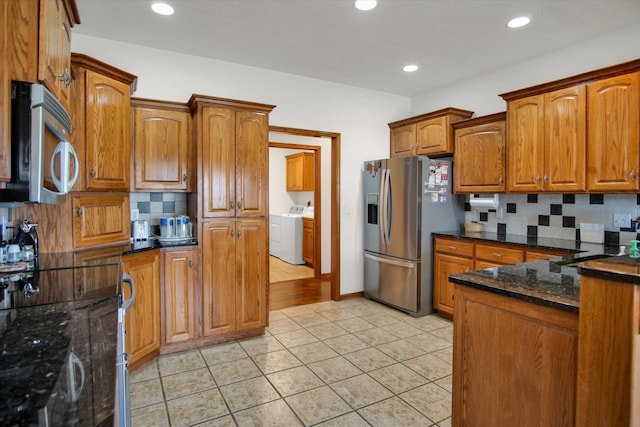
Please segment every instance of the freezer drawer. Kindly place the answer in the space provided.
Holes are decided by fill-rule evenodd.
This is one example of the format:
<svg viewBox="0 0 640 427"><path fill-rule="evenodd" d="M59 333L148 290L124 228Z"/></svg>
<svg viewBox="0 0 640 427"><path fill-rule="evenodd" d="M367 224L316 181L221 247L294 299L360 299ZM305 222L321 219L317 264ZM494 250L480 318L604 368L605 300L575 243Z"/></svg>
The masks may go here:
<svg viewBox="0 0 640 427"><path fill-rule="evenodd" d="M416 312L420 311L420 280L421 264L417 261L393 258L365 252L364 259L364 294L373 299L389 304L406 311Z"/></svg>

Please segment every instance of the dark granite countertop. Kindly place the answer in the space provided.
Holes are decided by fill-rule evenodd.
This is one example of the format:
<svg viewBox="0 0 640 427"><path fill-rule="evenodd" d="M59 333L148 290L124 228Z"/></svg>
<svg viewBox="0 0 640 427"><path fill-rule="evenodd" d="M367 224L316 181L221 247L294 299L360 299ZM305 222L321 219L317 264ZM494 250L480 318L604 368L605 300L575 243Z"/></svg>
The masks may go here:
<svg viewBox="0 0 640 427"><path fill-rule="evenodd" d="M549 260L527 262L473 271L449 276L450 280L454 283L472 287L494 293L545 306L575 313L579 312L579 295L580 275L578 268L582 262L607 256L615 257L620 251L619 246L611 247L602 245L576 242L571 240L543 238L534 238L518 235L500 235L496 233L469 233L453 231L434 233L434 235L516 245L530 248L561 249L576 251L575 254L553 258Z"/></svg>
<svg viewBox="0 0 640 427"><path fill-rule="evenodd" d="M123 256L155 249L169 248L191 246L198 246L198 240L193 238L171 241L166 241L162 242L156 238L153 238L148 240L135 241L131 243L130 250L123 252Z"/></svg>

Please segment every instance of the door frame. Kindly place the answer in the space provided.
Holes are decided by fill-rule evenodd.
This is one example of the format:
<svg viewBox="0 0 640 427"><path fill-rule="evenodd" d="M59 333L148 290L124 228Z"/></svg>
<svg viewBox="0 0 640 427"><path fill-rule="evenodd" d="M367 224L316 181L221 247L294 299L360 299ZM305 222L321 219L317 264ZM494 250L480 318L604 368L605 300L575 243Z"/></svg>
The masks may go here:
<svg viewBox="0 0 640 427"><path fill-rule="evenodd" d="M329 274L331 283L331 300L337 301L340 300L340 193L340 133L304 129L275 126L269 126L269 132L280 133L299 136L329 138L331 139L331 194L330 198L331 202L331 233L332 237L330 242L331 252L331 270ZM316 156L315 162L316 168L316 177L320 172L320 166L321 162L319 154L319 147L315 146L306 146L302 144L269 143L269 147L305 149L318 150ZM321 218L319 210L314 210L314 231L320 227L320 221L316 219ZM319 207L320 191L314 191L314 204ZM314 275L321 278L321 265L314 265ZM318 242L314 242L315 247L314 250L321 246L321 238ZM321 254L316 258L321 261Z"/></svg>

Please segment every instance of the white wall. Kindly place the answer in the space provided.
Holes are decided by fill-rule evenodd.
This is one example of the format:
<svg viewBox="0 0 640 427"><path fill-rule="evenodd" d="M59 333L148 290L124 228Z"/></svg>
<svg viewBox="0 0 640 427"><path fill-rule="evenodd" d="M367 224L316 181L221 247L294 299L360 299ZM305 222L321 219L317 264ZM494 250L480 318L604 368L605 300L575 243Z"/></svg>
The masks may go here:
<svg viewBox="0 0 640 427"><path fill-rule="evenodd" d="M107 40L74 33L72 40L72 51L88 55L138 76L138 90L133 96L184 102L194 93L277 105L270 117L270 125L341 133L341 185L340 189L341 209L341 295L362 291L362 245L361 170L364 160L387 157L389 153L389 137L388 122L410 115L411 103L409 98L374 91L214 60Z"/></svg>
<svg viewBox="0 0 640 427"><path fill-rule="evenodd" d="M594 70L600 68L640 58L640 24L622 29L614 33L553 52L549 54L494 71L456 84L412 97L412 116L451 106L474 111L477 117L506 110L506 103L497 95L504 93Z"/></svg>

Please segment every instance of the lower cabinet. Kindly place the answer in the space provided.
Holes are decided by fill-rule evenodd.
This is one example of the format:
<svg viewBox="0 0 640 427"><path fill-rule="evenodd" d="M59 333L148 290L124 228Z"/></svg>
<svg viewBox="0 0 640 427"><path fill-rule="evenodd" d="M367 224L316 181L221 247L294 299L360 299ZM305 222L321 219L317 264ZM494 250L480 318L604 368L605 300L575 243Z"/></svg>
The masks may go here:
<svg viewBox="0 0 640 427"><path fill-rule="evenodd" d="M195 294L197 263L197 247L181 247L161 250L162 280L162 295L163 299L162 316L162 345L172 344L196 338L195 303Z"/></svg>
<svg viewBox="0 0 640 427"><path fill-rule="evenodd" d="M93 194L73 193L72 198L73 235L74 249L84 248L115 243L128 243L130 239L130 205L128 193Z"/></svg>
<svg viewBox="0 0 640 427"><path fill-rule="evenodd" d="M435 245L434 268L434 308L442 317L452 318L454 311L454 287L448 278L449 275L462 273L473 269L473 254L474 247L473 243L458 239L451 239L437 238Z"/></svg>
<svg viewBox="0 0 640 427"><path fill-rule="evenodd" d="M160 333L160 262L158 250L151 250L123 256L123 271L132 277L135 287L135 299L133 305L125 317L125 327L126 331L125 348L130 357L128 366L133 370L150 360L159 354L161 338ZM124 286L126 300L130 297L128 287Z"/></svg>
<svg viewBox="0 0 640 427"><path fill-rule="evenodd" d="M203 315L202 324L204 337L257 328L266 326L268 313L267 287L268 283L268 254L267 221L263 219L239 219L229 218L206 221L202 226L202 301Z"/></svg>
<svg viewBox="0 0 640 427"><path fill-rule="evenodd" d="M303 218L303 253L302 258L305 263L312 267L314 266L314 219L310 218Z"/></svg>

